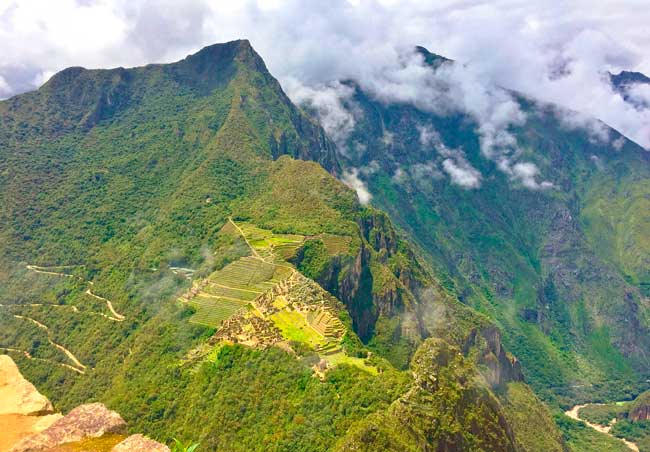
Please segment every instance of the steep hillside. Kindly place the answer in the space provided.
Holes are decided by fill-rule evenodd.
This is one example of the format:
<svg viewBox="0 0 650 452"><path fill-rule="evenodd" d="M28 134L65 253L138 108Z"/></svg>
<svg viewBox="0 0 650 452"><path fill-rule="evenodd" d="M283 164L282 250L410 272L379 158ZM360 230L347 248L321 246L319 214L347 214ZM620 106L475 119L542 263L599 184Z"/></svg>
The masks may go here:
<svg viewBox="0 0 650 452"><path fill-rule="evenodd" d="M571 115L552 106L540 105L513 93L509 94L526 118L509 126L507 134L515 140L517 151L506 161L486 157L485 147L490 125L480 125L474 117L452 109L444 112L407 103L380 101L351 81L347 83L354 93L344 104L354 115L355 127L342 145L342 166L367 184L374 206L385 210L421 249L443 285L463 302L496 321L505 334L504 342L521 361L523 371L538 393L567 404L571 400L600 396L626 398L644 389L650 369L647 351L650 344L649 314L650 248L648 243L650 178L650 154L602 124L595 124L603 137L599 140L582 128L568 125L559 118ZM455 64L419 48L419 52L432 69Z"/></svg>
<svg viewBox="0 0 650 452"><path fill-rule="evenodd" d="M410 398L454 429L472 422L482 425L468 437L455 435L395 437L413 447L424 439L430 448L476 444L488 450L499 449L493 437L506 438L515 450L536 450L535 434L520 419L531 406L538 413L553 450L563 444L547 410L525 386L517 360L502 347L499 332L489 319L460 303L418 258L418 252L399 236L385 213L360 206L354 193L331 175L341 171L333 145L318 125L294 107L246 40L211 46L175 64L98 71L72 68L57 74L42 89L0 102L0 348L14 357L24 374L63 411L89 401L101 401L124 416L130 428L167 443L172 436L200 442L203 450L329 450L350 432L351 427ZM413 356L418 357L412 368L445 375L442 401L426 388L406 370ZM435 358L450 351L463 355L446 363ZM455 373L456 360L462 361L462 371Z"/></svg>

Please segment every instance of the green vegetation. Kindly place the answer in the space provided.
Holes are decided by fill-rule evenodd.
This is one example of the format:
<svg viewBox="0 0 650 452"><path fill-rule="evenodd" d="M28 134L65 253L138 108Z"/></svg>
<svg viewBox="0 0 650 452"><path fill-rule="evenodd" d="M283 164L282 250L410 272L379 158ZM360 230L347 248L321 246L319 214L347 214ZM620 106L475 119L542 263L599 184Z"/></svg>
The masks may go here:
<svg viewBox="0 0 650 452"><path fill-rule="evenodd" d="M629 449L619 440L603 433L596 431L582 422L573 420L563 415L557 415L555 419L558 426L562 432L567 445L572 452L600 452L604 451L619 452L629 452Z"/></svg>
<svg viewBox="0 0 650 452"><path fill-rule="evenodd" d="M312 278L318 278L326 269L330 261L330 254L328 249L322 240L318 239L308 241L301 247L297 261L299 262L298 266L298 270L306 276Z"/></svg>
<svg viewBox="0 0 650 452"><path fill-rule="evenodd" d="M528 451L552 451L563 452L563 446L560 432L554 432L554 420L548 408L541 404L530 388L521 382L508 383L502 401L506 418L508 422L517 433L517 441L522 449Z"/></svg>
<svg viewBox="0 0 650 452"><path fill-rule="evenodd" d="M95 72L74 68L59 73L38 91L0 102L0 338L0 345L11 353L26 376L63 411L90 400L101 401L122 414L131 429L170 444L172 437L195 439L203 450L329 450L366 442L379 423L378 439L401 451L416 448L492 448L530 443L535 435L517 419L518 409L528 409L543 417L546 412L530 391L513 389L510 408L499 388L522 379L515 362L504 348L492 318L508 329L507 346L523 352L529 371L537 359L550 369L560 363L557 380L569 382L573 334L559 328L573 319L575 308L558 310L545 332L504 307L535 307L540 259L531 251L540 245L533 222L511 221L510 215L484 217L489 210L461 194L454 211L417 194L418 222L412 224L405 192L375 197L380 205L390 198L402 202L397 221L423 240L412 246L396 231L386 213L359 205L354 193L326 171L341 172L333 145L316 124L292 105L246 41L210 47L175 64ZM513 300L497 297L490 284L497 268L518 281ZM87 366L83 376L63 365L69 358L48 339L66 347ZM70 269L72 277L34 273L29 265ZM117 322L105 317L109 305L86 292L91 288L125 318ZM555 372L532 372L534 382L556 382ZM539 424L552 443L558 432L547 418ZM538 293L544 303L561 303L550 287ZM590 331L603 351L609 330ZM44 324L48 330L15 317L19 311ZM387 175L377 174L370 187L389 184ZM542 212L548 206L525 199L527 207ZM635 383L632 369L616 369ZM331 366L325 371L314 371L324 359ZM420 250L426 251L427 263L419 259ZM598 375L600 364L587 369ZM491 265L478 265L487 255Z"/></svg>
<svg viewBox="0 0 650 452"><path fill-rule="evenodd" d="M612 428L611 433L615 436L635 443L638 447L640 452L646 452L650 451L650 420L632 422L629 420L623 420L616 423Z"/></svg>
<svg viewBox="0 0 650 452"><path fill-rule="evenodd" d="M172 449L171 447L172 452L192 452L196 451L199 445L198 443L194 443L190 442L186 444L182 442L175 438L173 439L174 443Z"/></svg>
<svg viewBox="0 0 650 452"><path fill-rule="evenodd" d="M468 306L492 319L504 333L504 344L521 362L528 381L542 398L554 404L567 405L579 401L627 399L647 388L648 363L644 351L650 348L650 315L643 293L647 294L650 251L648 238L650 179L649 153L610 130L611 140L619 139L623 146L617 151L611 143L594 142L584 130L566 130L551 111L540 112L536 105L517 95L516 100L527 115L526 123L510 130L516 140L519 160L534 163L540 172L537 179L552 182L553 189L529 190L483 155L478 125L465 114L441 115L406 104L387 104L377 100L357 86L349 108L361 112L345 147L351 151L342 156L343 168L373 168L361 175L373 196L372 205L385 211L421 252L441 284ZM443 147L459 151L482 176L480 189L469 189L454 184L443 170ZM396 338L404 351L406 341L394 333L395 321L390 319L377 323L372 339L362 334L364 341L388 342L387 337ZM404 366L408 361L408 355L393 348L391 362ZM428 61L438 61L423 49L419 50ZM359 143L374 151L363 153ZM376 351L391 347L378 343ZM430 141L422 143L423 129ZM368 234L368 243L376 241Z"/></svg>
<svg viewBox="0 0 650 452"><path fill-rule="evenodd" d="M194 323L208 326L218 328L222 322L233 315L239 310L248 305L236 300L221 298L214 298L202 296L197 296L188 303L196 309L196 313L191 317L190 321Z"/></svg>
<svg viewBox="0 0 650 452"><path fill-rule="evenodd" d="M333 365L338 366L344 364L355 366L368 372L374 375L378 375L378 369L374 366L369 364L367 359L357 357L353 356L349 356L346 352L342 351L337 351L339 352L328 354L327 357L327 361Z"/></svg>
<svg viewBox="0 0 650 452"><path fill-rule="evenodd" d="M595 424L606 426L610 424L612 420L617 419L624 413L627 413L628 408L627 404L612 403L608 404L590 404L580 409L578 416L583 419Z"/></svg>
<svg viewBox="0 0 650 452"><path fill-rule="evenodd" d="M294 311L282 310L269 317L278 327L282 331L282 335L289 340L304 343L314 349L325 344L326 342L325 338L310 326L303 315Z"/></svg>

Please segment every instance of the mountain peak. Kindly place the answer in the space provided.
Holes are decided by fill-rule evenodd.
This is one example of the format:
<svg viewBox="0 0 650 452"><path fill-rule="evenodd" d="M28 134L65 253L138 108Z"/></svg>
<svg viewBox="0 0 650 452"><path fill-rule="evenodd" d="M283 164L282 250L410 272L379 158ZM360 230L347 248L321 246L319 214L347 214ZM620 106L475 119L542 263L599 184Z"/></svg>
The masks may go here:
<svg viewBox="0 0 650 452"><path fill-rule="evenodd" d="M216 69L222 69L224 65L234 62L241 63L250 68L264 72L268 72L266 68L265 64L259 54L255 51L250 43L247 39L241 39L223 43L213 44L205 47L195 53L188 56L177 63L172 63L172 65L190 65L199 73Z"/></svg>
<svg viewBox="0 0 650 452"><path fill-rule="evenodd" d="M615 87L620 87L626 85L636 84L640 83L645 84L650 84L650 78L644 74L640 72L628 71L622 71L617 74L610 73L610 78Z"/></svg>
<svg viewBox="0 0 650 452"><path fill-rule="evenodd" d="M434 68L438 68L440 65L448 63L453 63L453 60L447 58L438 54L433 53L429 51L429 50L422 46L416 46L415 48L416 52L420 54L423 57L426 64L431 66Z"/></svg>

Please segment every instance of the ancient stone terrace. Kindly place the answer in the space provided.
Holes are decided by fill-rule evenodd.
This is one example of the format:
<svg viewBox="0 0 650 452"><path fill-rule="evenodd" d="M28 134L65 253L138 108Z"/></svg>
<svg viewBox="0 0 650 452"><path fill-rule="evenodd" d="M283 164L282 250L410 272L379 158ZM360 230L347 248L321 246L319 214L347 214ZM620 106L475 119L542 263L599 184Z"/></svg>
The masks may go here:
<svg viewBox="0 0 650 452"><path fill-rule="evenodd" d="M314 329L327 338L338 338L342 336L345 331L345 327L339 319L333 316L326 310L311 311L307 316L307 320Z"/></svg>

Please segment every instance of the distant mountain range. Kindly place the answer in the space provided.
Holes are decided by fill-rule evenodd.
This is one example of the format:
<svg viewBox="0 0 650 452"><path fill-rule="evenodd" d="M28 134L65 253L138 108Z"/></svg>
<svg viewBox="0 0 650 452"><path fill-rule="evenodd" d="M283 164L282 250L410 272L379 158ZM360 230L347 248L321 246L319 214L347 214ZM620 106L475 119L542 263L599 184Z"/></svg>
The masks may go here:
<svg viewBox="0 0 650 452"><path fill-rule="evenodd" d="M12 356L24 374L62 411L95 400L120 413L131 427L167 444L172 437L199 442L202 450L501 450L522 451L615 450L623 444L560 414L569 406L588 401L630 399L648 388L650 337L650 154L602 123L606 139L598 141L583 127L568 128L561 118L564 110L509 93L523 118L498 131L462 109L439 109L383 100L353 80L341 81L353 93L342 102L354 116L354 128L335 141L320 125L317 110L293 104L247 40L211 45L177 63L105 70L65 69L37 90L0 103L0 349ZM506 161L486 152L486 139L504 139L514 146ZM418 51L433 72L457 64L420 47ZM365 206L341 180L368 191L372 206ZM612 76L615 86L626 87L634 77Z"/></svg>

